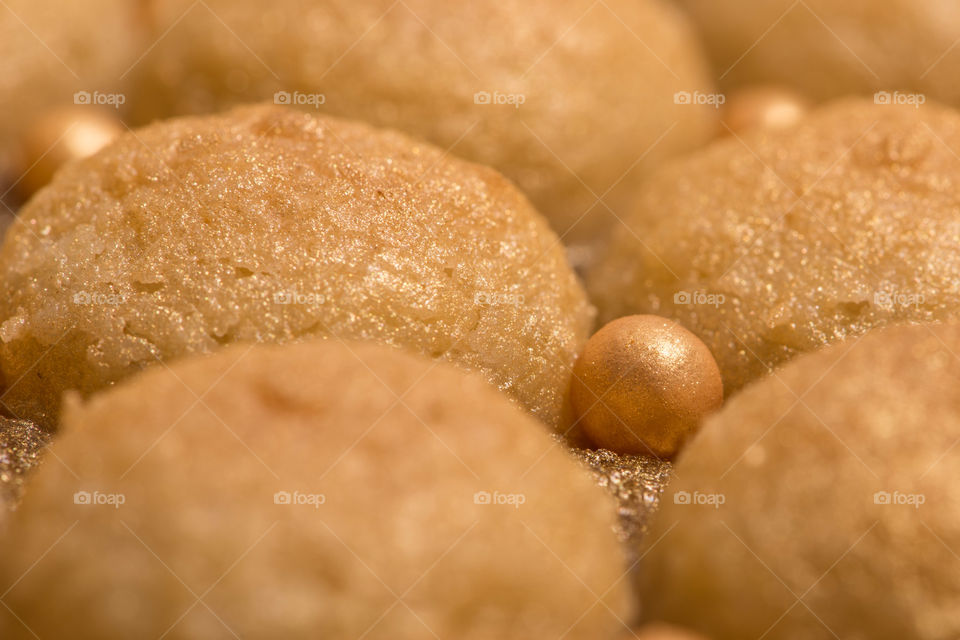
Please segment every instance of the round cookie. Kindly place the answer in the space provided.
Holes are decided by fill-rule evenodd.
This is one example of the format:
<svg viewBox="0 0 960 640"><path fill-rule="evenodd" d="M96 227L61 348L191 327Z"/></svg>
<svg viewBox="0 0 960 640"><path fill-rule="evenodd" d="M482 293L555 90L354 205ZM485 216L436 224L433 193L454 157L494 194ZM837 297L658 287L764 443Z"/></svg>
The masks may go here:
<svg viewBox="0 0 960 640"><path fill-rule="evenodd" d="M960 469L960 359L960 326L916 325L878 330L795 360L775 375L743 391L706 424L675 465L675 479L647 539L649 548L640 571L640 595L645 619L679 622L720 639L860 638L937 640L960 635L960 558L960 501L954 488Z"/></svg>
<svg viewBox="0 0 960 640"><path fill-rule="evenodd" d="M80 405L70 404L54 453L29 484L27 496L5 534L0 571L6 607L0 615L4 638L59 637L90 639L169 637L184 639L220 637L267 638L554 638L595 640L625 629L627 591L622 553L613 531L614 507L588 475L541 427L477 376L378 345L329 341L288 345L235 345L211 356L185 360L168 369L156 367Z"/></svg>
<svg viewBox="0 0 960 640"><path fill-rule="evenodd" d="M223 115L167 121L124 136L95 156L68 166L23 209L0 250L0 294L7 303L0 314L0 367L8 386L3 401L17 414L52 426L63 390L93 391L155 362L240 341L286 342L321 335L372 340L405 347L480 371L546 423L557 423L573 362L588 336L594 313L567 262L559 240L516 188L496 172L452 158L435 148L390 131L279 107L243 107Z"/></svg>
<svg viewBox="0 0 960 640"><path fill-rule="evenodd" d="M723 88L770 82L790 85L819 100L851 94L886 91L890 98L908 100L918 92L927 98L960 105L960 89L955 80L960 68L960 53L955 46L960 24L960 6L950 0L853 0L841 2L822 0L678 0L700 30Z"/></svg>
<svg viewBox="0 0 960 640"><path fill-rule="evenodd" d="M717 359L727 395L798 354L891 322L927 322L955 317L960 309L960 254L955 250L960 232L960 156L960 114L932 104L919 110L851 100L819 108L795 128L782 131L759 130L719 142L665 168L646 183L635 210L625 221L632 231L612 234L602 263L588 276L588 289L599 308L602 321L633 313L652 313L674 318L704 341Z"/></svg>
<svg viewBox="0 0 960 640"><path fill-rule="evenodd" d="M119 92L121 77L131 64L140 33L135 26L135 11L130 2L119 0L85 0L81 2L63 2L59 0L5 0L0 7L0 57L4 62L4 76L0 86L0 184L6 182L5 191L29 168L19 156L20 135L47 108L87 102L121 107L126 97Z"/></svg>
<svg viewBox="0 0 960 640"><path fill-rule="evenodd" d="M444 0L377 1L360 3L350 0L276 0L267 7L257 0L210 0L188 11L193 0L159 0L153 3L158 44L131 72L138 88L133 111L142 122L175 114L205 112L241 102L274 99L415 134L472 161L495 167L516 182L568 243L585 244L630 206L639 177L668 157L706 143L717 128L717 109L702 101L712 93L708 64L682 11L659 0L571 0L560 3L533 3L522 0L450 4ZM691 99L678 105L675 93Z"/></svg>

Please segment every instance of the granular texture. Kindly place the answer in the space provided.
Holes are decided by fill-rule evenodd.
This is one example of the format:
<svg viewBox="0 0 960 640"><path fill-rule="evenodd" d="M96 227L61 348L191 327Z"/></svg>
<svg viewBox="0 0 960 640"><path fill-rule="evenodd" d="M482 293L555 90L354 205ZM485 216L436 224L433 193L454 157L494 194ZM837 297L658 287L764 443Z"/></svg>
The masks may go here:
<svg viewBox="0 0 960 640"><path fill-rule="evenodd" d="M773 83L795 87L813 98L827 99L851 94L898 91L960 105L960 87L955 79L960 69L960 52L955 45L960 25L960 5L950 0L801 0L677 0L697 25L724 88L761 83Z"/></svg>
<svg viewBox="0 0 960 640"><path fill-rule="evenodd" d="M659 506L661 497L670 479L672 465L669 461L646 455L621 455L605 449L573 449L574 455L591 471L597 483L617 500L619 520L617 528L618 537L625 544L630 561L635 561L634 551L638 549L648 530L649 523Z"/></svg>
<svg viewBox="0 0 960 640"><path fill-rule="evenodd" d="M800 353L894 322L927 322L955 317L960 309L960 218L957 214L960 203L960 114L931 104L917 110L855 100L836 103L814 112L793 130L755 133L719 142L661 171L646 184L632 216L625 220L633 232L612 234L603 262L588 278L588 287L604 321L631 313L654 313L676 319L705 342L719 363L727 395Z"/></svg>
<svg viewBox="0 0 960 640"><path fill-rule="evenodd" d="M775 640L846 638L941 640L960 636L960 500L955 489L960 466L960 326L916 325L881 329L800 358L730 400L724 409L707 423L675 465L675 478L649 533L641 566L640 601L645 619L674 621L697 629L718 640L766 637Z"/></svg>
<svg viewBox="0 0 960 640"><path fill-rule="evenodd" d="M52 426L63 390L93 391L160 360L212 350L231 342L286 342L314 336L366 339L402 346L479 371L548 424L558 421L573 362L592 325L593 311L567 262L560 242L525 198L497 172L452 158L433 147L392 132L281 107L245 107L223 115L168 121L125 135L97 155L68 166L21 211L0 252L0 292L5 303L0 324L0 365L8 386L3 400L16 414Z"/></svg>
<svg viewBox="0 0 960 640"><path fill-rule="evenodd" d="M88 639L247 637L251 638L443 638L490 639L567 638L593 640L612 636L628 618L623 559L614 531L614 504L538 422L521 412L478 376L378 345L325 341L290 345L234 345L211 356L181 361L169 369L157 367L66 411L62 434L51 448L62 463L49 462L36 473L4 539L0 573L5 595L0 621L3 638L61 637Z"/></svg>
<svg viewBox="0 0 960 640"><path fill-rule="evenodd" d="M517 0L450 3L446 0L372 0L276 0L266 5L258 0L157 0L152 3L157 43L133 69L132 114L142 122L177 114L205 112L241 102L271 99L397 129L421 137L460 156L498 169L520 186L569 244L585 245L631 205L639 178L666 158L704 144L717 129L717 110L700 97L712 93L708 62L680 10L659 0L532 2ZM674 98L681 91L691 98L686 102Z"/></svg>
<svg viewBox="0 0 960 640"><path fill-rule="evenodd" d="M0 525L7 521L9 510L16 509L22 496L24 483L30 472L39 465L44 447L48 444L49 435L31 422L0 417Z"/></svg>

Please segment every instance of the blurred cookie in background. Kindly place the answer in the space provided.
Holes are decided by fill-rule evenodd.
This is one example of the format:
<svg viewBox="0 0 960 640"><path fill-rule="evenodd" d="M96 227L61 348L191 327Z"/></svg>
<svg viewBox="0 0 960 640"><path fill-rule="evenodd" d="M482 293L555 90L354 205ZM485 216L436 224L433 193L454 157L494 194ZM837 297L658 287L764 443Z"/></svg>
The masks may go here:
<svg viewBox="0 0 960 640"><path fill-rule="evenodd" d="M498 169L520 186L567 244L586 245L621 215L633 200L639 178L668 157L699 146L711 138L717 129L717 98L710 81L708 64L684 15L674 7L657 0L530 2L525 1L449 3L438 0L355 2L351 0L280 0L267 4L254 0L212 0L197 5L188 0L156 0L152 5L157 42L133 68L133 113L140 123L174 114L210 112L236 103L269 99L314 111L318 110L394 128L423 138L454 154ZM590 251L574 252L578 260L589 261Z"/></svg>
<svg viewBox="0 0 960 640"><path fill-rule="evenodd" d="M0 7L0 58L4 63L4 71L0 85L0 175L4 176L5 190L18 183L33 161L24 164L20 154L24 130L34 126L35 120L50 109L79 105L96 106L117 111L127 103L124 75L134 61L147 34L138 27L134 3L121 0L86 0L82 2L61 2L57 0L5 0Z"/></svg>
<svg viewBox="0 0 960 640"><path fill-rule="evenodd" d="M960 106L960 87L955 80L960 70L960 50L956 49L960 30L960 5L950 0L803 0L676 0L687 11L701 33L723 91L747 85L769 83L787 85L818 101L854 93L867 94L882 91L876 98L901 101L936 100Z"/></svg>

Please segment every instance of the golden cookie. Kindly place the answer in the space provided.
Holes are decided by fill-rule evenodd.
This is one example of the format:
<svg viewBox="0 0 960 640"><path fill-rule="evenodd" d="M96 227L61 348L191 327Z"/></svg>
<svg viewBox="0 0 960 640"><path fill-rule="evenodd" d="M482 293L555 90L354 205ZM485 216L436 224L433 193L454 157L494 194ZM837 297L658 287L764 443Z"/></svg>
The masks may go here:
<svg viewBox="0 0 960 640"><path fill-rule="evenodd" d="M960 470L960 359L960 326L925 325L882 329L800 358L730 400L686 448L674 469L676 475L650 532L640 577L644 618L682 623L719 640L765 637L774 640L848 638L940 640L960 635L960 558L960 508L954 484Z"/></svg>
<svg viewBox="0 0 960 640"><path fill-rule="evenodd" d="M478 377L383 346L331 341L292 345L235 345L211 356L185 360L168 369L156 367L68 411L54 453L28 484L28 493L5 534L0 569L6 607L0 610L0 635L14 639L39 637L96 640L169 637L183 640L221 637L418 639L427 637L516 639L611 637L628 617L623 555L612 529L615 506L543 428Z"/></svg>
<svg viewBox="0 0 960 640"><path fill-rule="evenodd" d="M246 107L222 115L167 121L124 136L99 154L67 167L21 211L0 252L0 367L8 387L3 402L16 413L52 426L63 390L94 391L160 360L209 351L233 342L287 342L315 336L366 339L402 346L479 371L545 422L556 424L569 383L571 367L591 328L592 311L554 233L516 188L496 172L460 160L397 133L281 107Z"/></svg>
<svg viewBox="0 0 960 640"><path fill-rule="evenodd" d="M663 169L646 183L635 210L623 220L629 228L611 235L602 262L588 278L588 288L604 322L626 314L653 313L677 320L708 344L720 367L727 395L797 355L889 323L940 321L960 315L960 219L957 214L960 183L960 114L932 104L920 109L879 105L857 100L836 103L815 111L798 126L784 130L759 130L719 142Z"/></svg>

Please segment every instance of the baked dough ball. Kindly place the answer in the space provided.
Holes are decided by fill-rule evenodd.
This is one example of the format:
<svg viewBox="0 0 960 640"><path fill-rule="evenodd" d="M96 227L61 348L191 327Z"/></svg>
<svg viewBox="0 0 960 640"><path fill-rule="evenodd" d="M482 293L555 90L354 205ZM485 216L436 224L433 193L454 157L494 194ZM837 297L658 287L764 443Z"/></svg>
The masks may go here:
<svg viewBox="0 0 960 640"><path fill-rule="evenodd" d="M835 103L814 112L795 129L755 133L717 143L661 171L646 184L632 216L624 219L633 232L613 233L603 263L590 275L588 287L604 321L626 314L652 313L674 318L704 340L718 361L727 395L796 355L888 323L931 321L955 317L960 309L960 219L957 215L960 189L960 114L931 104L919 109L880 106L857 100Z"/></svg>
<svg viewBox="0 0 960 640"><path fill-rule="evenodd" d="M960 635L960 558L960 502L955 487L960 468L960 359L960 326L922 325L879 330L798 359L773 377L748 388L711 419L680 457L670 489L647 540L653 542L641 568L641 600L645 618L680 622L720 640L749 638L794 639L847 638L940 640Z"/></svg>
<svg viewBox="0 0 960 640"><path fill-rule="evenodd" d="M3 75L0 81L0 183L5 173L8 184L15 182L29 166L20 166L19 150L21 133L46 107L74 105L76 92L85 91L92 101L115 102L122 75L140 53L137 38L146 35L135 28L135 11L132 3L121 0L85 0L81 2L64 2L60 0L5 0L0 7L0 58L3 62Z"/></svg>
<svg viewBox="0 0 960 640"><path fill-rule="evenodd" d="M960 89L955 80L960 68L960 53L955 46L960 24L960 6L950 0L853 0L840 2L822 0L679 0L701 32L717 73L726 88L747 84L772 82L794 86L812 97L823 99L855 93L873 93L879 90L920 92L929 98L960 105Z"/></svg>
<svg viewBox="0 0 960 640"><path fill-rule="evenodd" d="M321 335L374 340L399 345L480 371L549 424L559 415L575 355L586 341L593 313L555 235L523 196L497 172L454 159L435 148L396 133L280 107L246 107L221 115L164 122L127 135L95 156L64 168L21 212L0 250L0 293L6 304L0 312L0 365L8 386L4 401L16 414L52 425L63 390L93 391L155 362L240 341L286 342Z"/></svg>
<svg viewBox="0 0 960 640"><path fill-rule="evenodd" d="M587 243L602 226L612 223L631 204L639 177L667 157L702 144L714 135L718 113L711 104L675 104L675 92L710 95L709 66L684 16L677 8L656 0L533 2L525 1L451 3L445 0L374 1L336 0L277 0L266 5L258 0L210 0L191 9L192 0L158 0L153 3L158 44L130 73L138 87L132 106L141 121L173 114L204 112L241 102L270 99L280 90L280 100L416 134L461 157L495 167L519 185L567 242ZM601 195L610 209L596 204Z"/></svg>
<svg viewBox="0 0 960 640"><path fill-rule="evenodd" d="M157 367L67 412L54 454L37 473L5 536L0 571L5 589L22 575L3 600L20 621L3 609L3 638L58 637L98 640L163 637L176 639L213 638L479 638L605 638L624 628L628 600L622 553L613 531L614 507L585 471L535 422L478 377L382 346L331 341L290 345L235 345L212 356L180 362L170 370Z"/></svg>

